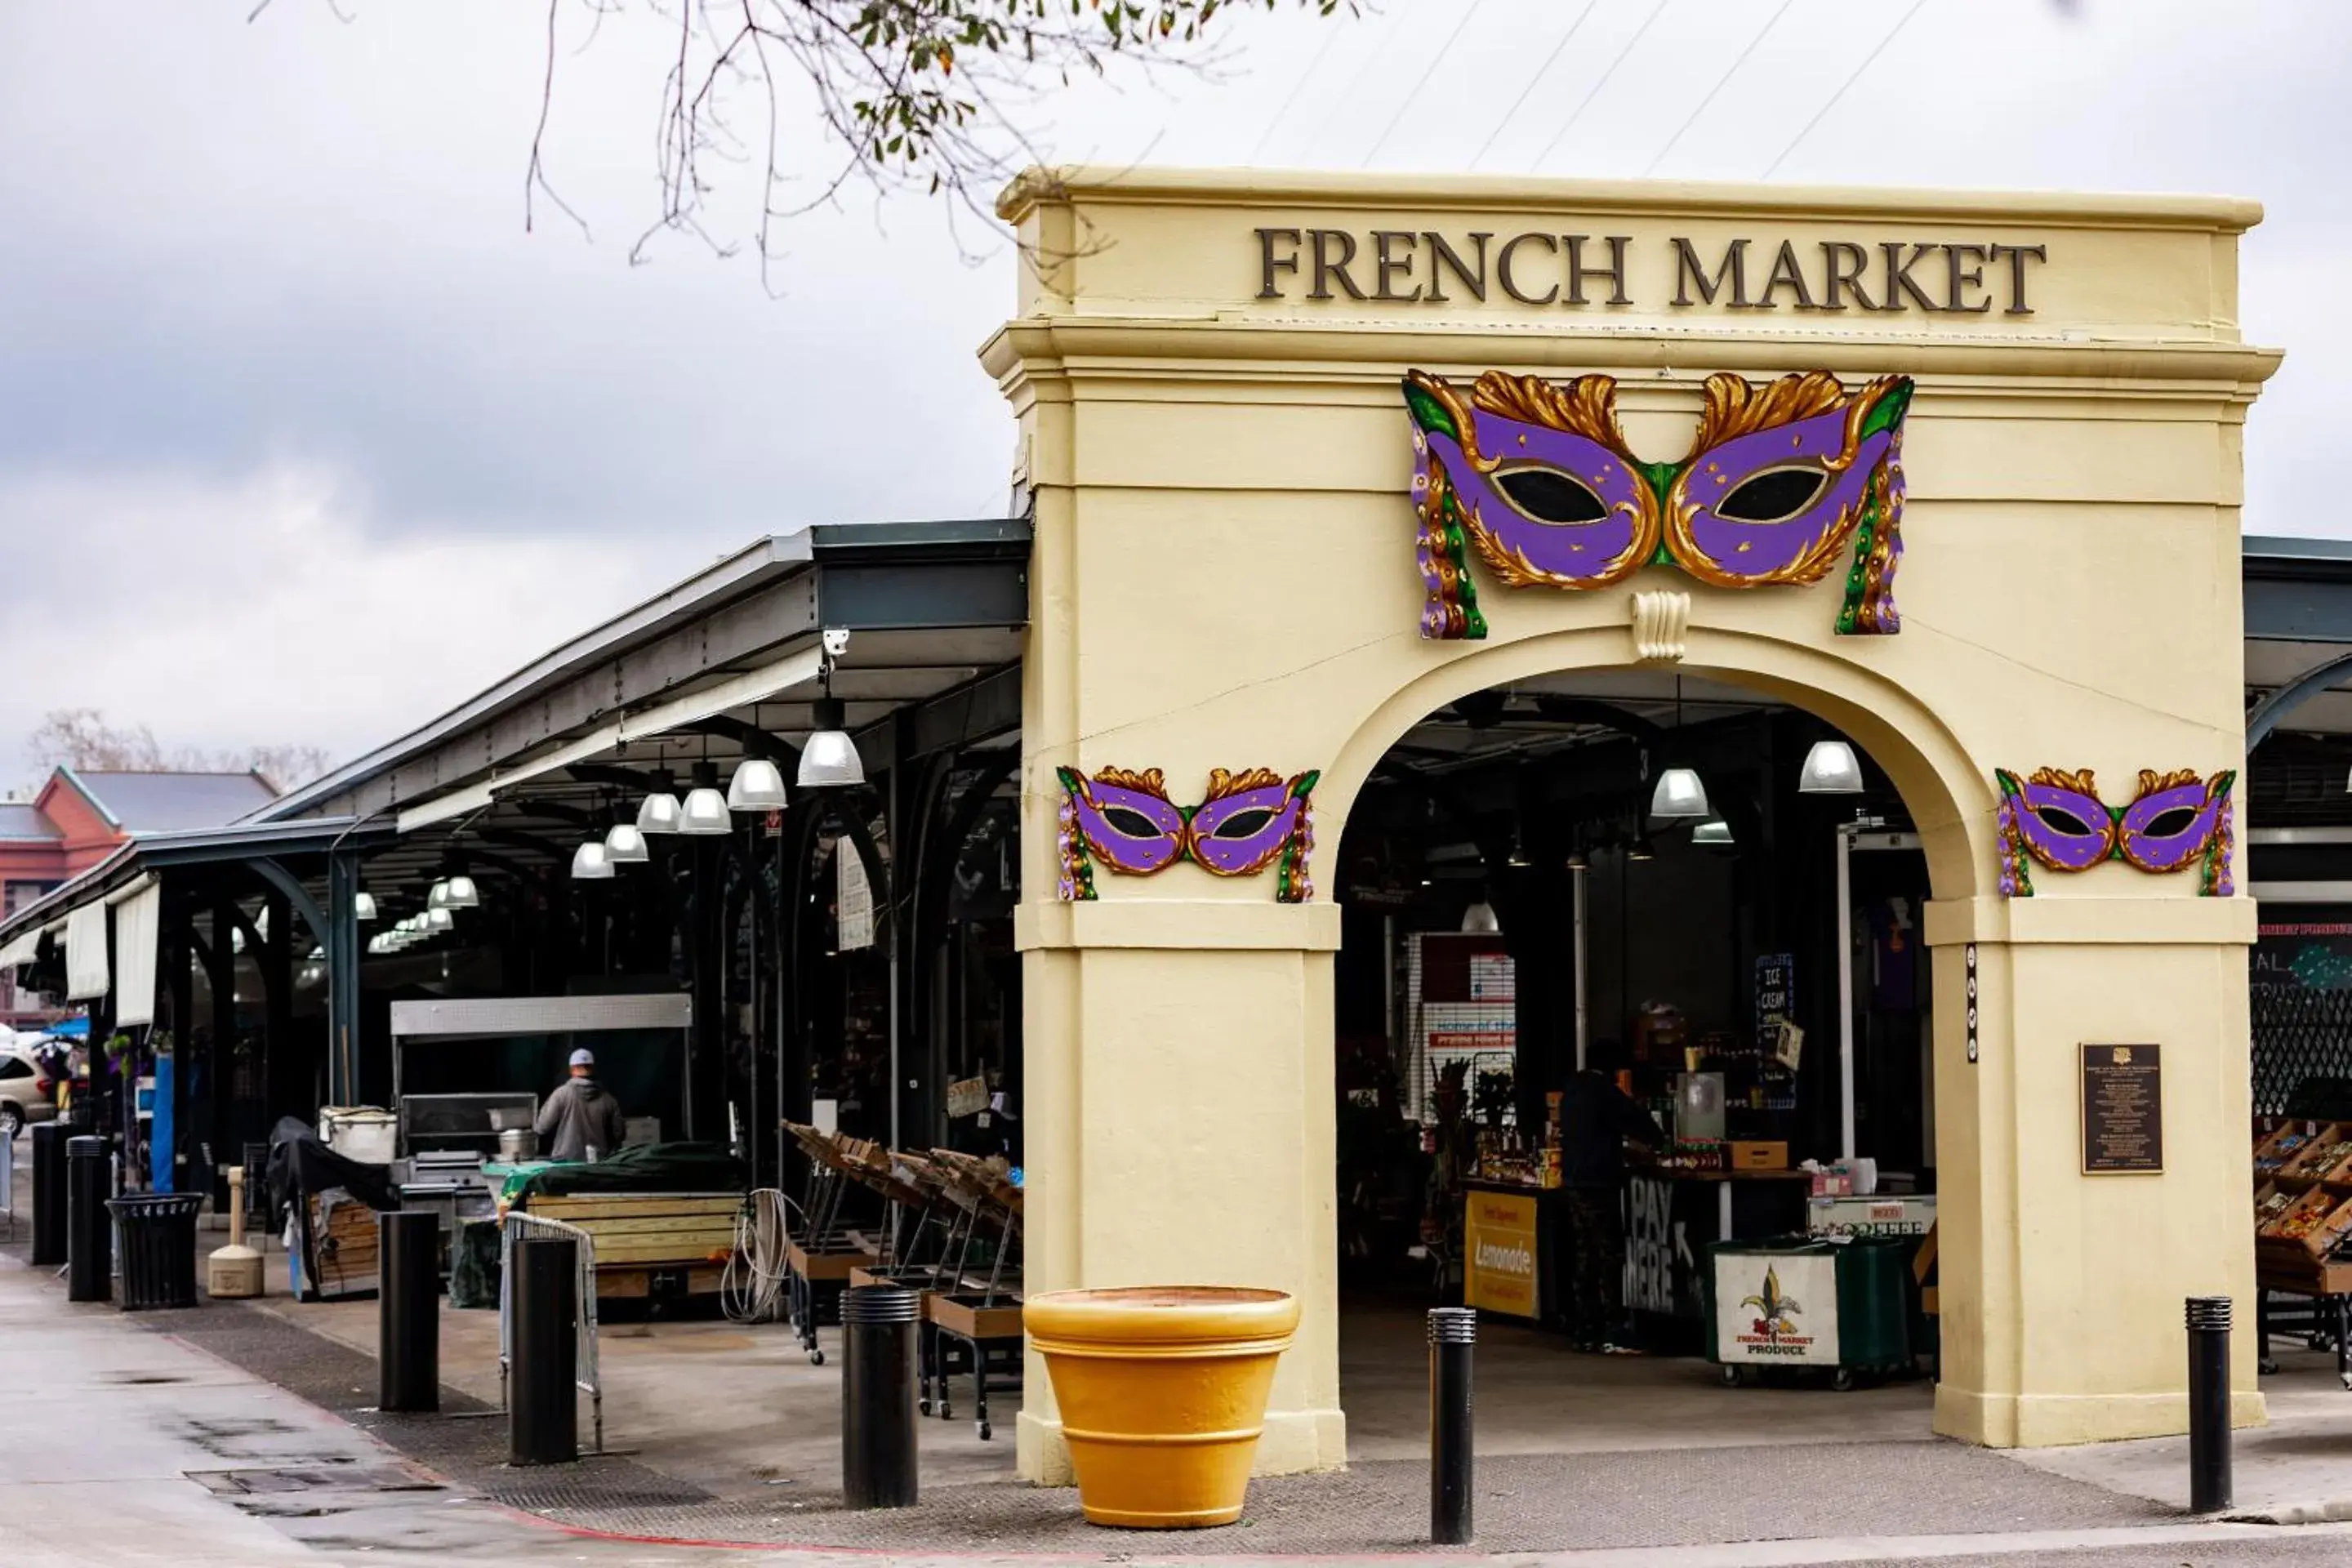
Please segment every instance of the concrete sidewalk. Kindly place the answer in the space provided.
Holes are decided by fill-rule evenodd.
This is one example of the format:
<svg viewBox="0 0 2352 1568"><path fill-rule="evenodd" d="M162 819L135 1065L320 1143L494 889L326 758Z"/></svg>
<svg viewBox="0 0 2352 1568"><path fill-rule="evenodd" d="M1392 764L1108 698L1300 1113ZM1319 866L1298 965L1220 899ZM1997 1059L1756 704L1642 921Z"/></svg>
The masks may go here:
<svg viewBox="0 0 2352 1568"><path fill-rule="evenodd" d="M922 1568L1054 1562L1280 1563L1299 1551L1342 1562L1370 1555L1338 1533L1304 1541L1286 1535L1287 1505L1253 1510L1268 1523L1178 1542L1063 1527L1066 1496L993 1485L946 1489L1025 1501L1038 1510L1002 1546L944 1538L938 1511L873 1518L872 1545L852 1557L823 1550L704 1550L673 1540L615 1540L565 1531L499 1505L540 1493L604 1488L592 1507L612 1514L659 1505L629 1487L677 1488L627 1459L597 1460L557 1479L466 1459L483 1485L403 1457L399 1446L433 1447L457 1456L502 1447L501 1424L458 1415L408 1420L373 1414L373 1367L350 1351L254 1310L224 1303L160 1320L67 1304L58 1285L0 1255L0 1337L34 1369L0 1405L0 1559L15 1568L123 1564L222 1568L282 1564L645 1565L648 1568L824 1568L879 1561ZM1981 1454L1993 1490L1975 1500L1994 1511L1938 1534L1925 1532L1933 1518L1952 1519L1961 1500L1917 1494L1876 1533L1849 1533L1856 1501L1806 1493L1836 1473L1793 1473L1747 1450L1744 1470L1715 1449L1687 1462L1738 1496L1653 1500L1655 1513L1685 1517L1684 1539L1723 1524L1752 1535L1738 1503L1760 1488L1785 1493L1769 1519L1805 1539L1517 1552L1488 1560L1558 1568L1804 1568L1832 1563L1883 1568L2108 1568L2179 1563L2200 1568L2309 1568L2352 1560L2352 1529L2087 1523L2003 1531L2001 1521L2093 1489L2054 1477L2015 1489L1998 1479L2032 1473ZM293 1358L276 1370L351 1420L206 1352L205 1344ZM1640 1508L1641 1478L1630 1472L1579 1475L1561 1502L1589 1509L1601 1489L1628 1494L1610 1506ZM1482 1469L1482 1510L1507 1501L1508 1461ZM1416 1552L1403 1527L1384 1541L1400 1553L1457 1563L1475 1554ZM1617 1456L1620 1465L1657 1460L1655 1454ZM1900 1445L1925 1455L1943 1445Z"/></svg>
<svg viewBox="0 0 2352 1568"><path fill-rule="evenodd" d="M1423 1545L1426 1475L1399 1430L1366 1434L1375 1453L1344 1474L1259 1481L1242 1526L1181 1538L1106 1532L1083 1524L1073 1494L1009 1484L1010 1444L979 1444L967 1423L926 1422L923 1506L881 1516L847 1512L837 1494L837 1370L811 1368L780 1331L704 1321L622 1331L605 1343L619 1403L614 1439L635 1450L543 1472L508 1468L495 1397L494 1316L451 1314L444 1415L404 1418L374 1412L373 1303L298 1308L281 1300L136 1315L66 1303L58 1282L23 1268L19 1241L0 1249L0 1336L20 1373L0 1407L0 1561L9 1564L369 1563L737 1564L740 1563L1289 1561L1437 1557L1596 1568L1795 1568L1813 1564L1921 1565L2336 1564L2352 1561L2352 1528L2236 1525L2180 1519L2186 1458L2174 1440L2005 1455L1920 1438L1896 1442L1917 1391L1892 1390L1873 1405L1798 1395L1767 1407L1702 1394L1677 1363L1597 1363L1580 1412L1639 1395L1739 1440L1666 1448L1656 1410L1619 1429L1581 1415L1549 1451L1514 1414L1499 1444L1481 1443L1475 1552L1433 1554ZM2248 1515L2316 1520L2352 1492L2352 1399L2335 1385L2332 1358L2290 1352L2284 1374L2266 1380L2276 1424L2240 1436L2239 1496ZM1505 1411L1533 1409L1518 1382L1536 1349L1508 1344L1494 1360L1507 1373ZM1797 1417L1780 1441L1718 1413ZM1852 1442L1819 1440L1842 1409L1853 1411Z"/></svg>

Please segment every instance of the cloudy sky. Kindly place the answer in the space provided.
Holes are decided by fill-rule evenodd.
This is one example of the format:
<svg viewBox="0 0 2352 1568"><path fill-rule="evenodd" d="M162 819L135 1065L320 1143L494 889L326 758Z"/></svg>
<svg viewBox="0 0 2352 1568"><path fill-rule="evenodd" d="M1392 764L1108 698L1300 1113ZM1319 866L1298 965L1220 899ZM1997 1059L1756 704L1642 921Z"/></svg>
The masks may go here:
<svg viewBox="0 0 2352 1568"><path fill-rule="evenodd" d="M853 198L793 225L765 290L755 264L669 235L633 267L630 246L657 211L653 151L667 37L642 0L588 41L588 13L562 0L549 166L588 234L549 214L525 233L522 186L544 61L545 6L500 0L276 0L249 23L253 0L82 0L0 7L0 529L11 676L0 688L0 780L16 776L18 742L49 708L94 705L175 745L317 744L345 757L451 704L542 648L758 535L813 521L992 514L1003 506L1012 431L972 354L1013 296L1002 237L926 200ZM2259 197L2270 216L2245 246L2247 334L2291 353L2251 420L2249 529L2352 535L2321 465L2342 439L2322 388L2352 332L2338 296L2352 216L2342 110L2352 87L2352 8L2336 0L1384 0L1357 21L1234 14L1217 69L1092 84L1037 106L1035 144L1067 159L1734 179L1816 182L2221 192ZM718 165L720 237L745 228L756 188ZM832 162L802 105L793 167L814 175ZM1802 141L1795 133L1851 79L1853 86Z"/></svg>

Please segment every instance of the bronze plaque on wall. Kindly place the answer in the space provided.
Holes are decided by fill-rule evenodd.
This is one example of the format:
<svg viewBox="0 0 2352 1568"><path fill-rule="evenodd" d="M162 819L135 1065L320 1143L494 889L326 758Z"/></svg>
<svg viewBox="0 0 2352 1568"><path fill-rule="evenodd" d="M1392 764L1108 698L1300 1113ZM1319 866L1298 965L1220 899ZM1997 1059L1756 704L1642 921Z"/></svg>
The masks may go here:
<svg viewBox="0 0 2352 1568"><path fill-rule="evenodd" d="M2085 1045L2081 1047L2084 1173L2157 1173L2163 1169L2159 1047L2153 1045Z"/></svg>

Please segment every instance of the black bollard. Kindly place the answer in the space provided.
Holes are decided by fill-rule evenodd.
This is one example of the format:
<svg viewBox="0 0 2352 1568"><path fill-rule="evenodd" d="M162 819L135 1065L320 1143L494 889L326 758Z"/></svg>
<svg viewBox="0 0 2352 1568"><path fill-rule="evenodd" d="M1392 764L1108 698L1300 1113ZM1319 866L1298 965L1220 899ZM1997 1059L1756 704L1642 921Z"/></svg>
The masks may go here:
<svg viewBox="0 0 2352 1568"><path fill-rule="evenodd" d="M569 1238L520 1239L511 1249L512 1364L509 1375L510 1462L517 1465L567 1463L578 1458L576 1393L578 1311L577 1244Z"/></svg>
<svg viewBox="0 0 2352 1568"><path fill-rule="evenodd" d="M2188 1366L2191 1511L2201 1514L2225 1511L2232 1506L2231 1431L2229 1352L2232 1303L2228 1296L2187 1299Z"/></svg>
<svg viewBox="0 0 2352 1568"><path fill-rule="evenodd" d="M1476 1330L1476 1311L1467 1308L1441 1308L1429 1310L1431 1475L1431 1541L1439 1545L1465 1545L1474 1539L1473 1474L1474 1465L1473 1356Z"/></svg>
<svg viewBox="0 0 2352 1568"><path fill-rule="evenodd" d="M911 1507L917 1502L916 1346L921 1300L917 1291L892 1286L867 1286L847 1289L840 1301L844 1338L842 1396L843 1485L845 1503L854 1510Z"/></svg>
<svg viewBox="0 0 2352 1568"><path fill-rule="evenodd" d="M35 1267L54 1267L68 1261L68 1166L66 1145L71 1132L62 1122L51 1121L32 1128L33 1220L30 1264Z"/></svg>
<svg viewBox="0 0 2352 1568"><path fill-rule="evenodd" d="M98 1136L75 1136L68 1143L68 1301L106 1301L111 1298L111 1224L107 1204L110 1182L106 1142Z"/></svg>
<svg viewBox="0 0 2352 1568"><path fill-rule="evenodd" d="M436 1213L401 1210L379 1215L379 1408L387 1412L434 1412L438 1410L439 1220Z"/></svg>

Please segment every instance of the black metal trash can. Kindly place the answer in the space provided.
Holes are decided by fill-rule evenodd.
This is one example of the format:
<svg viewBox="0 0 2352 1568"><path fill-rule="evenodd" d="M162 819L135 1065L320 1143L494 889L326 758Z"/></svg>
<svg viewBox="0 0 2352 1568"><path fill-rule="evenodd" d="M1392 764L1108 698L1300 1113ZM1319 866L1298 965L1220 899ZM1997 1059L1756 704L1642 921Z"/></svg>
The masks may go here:
<svg viewBox="0 0 2352 1568"><path fill-rule="evenodd" d="M200 1194L135 1194L108 1200L117 1227L121 1284L121 1308L125 1310L195 1307L196 1303L196 1222L202 1201Z"/></svg>

